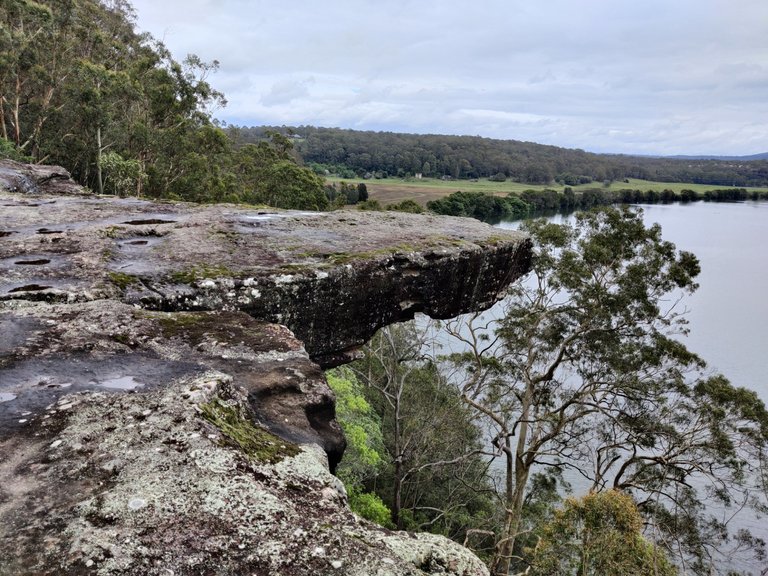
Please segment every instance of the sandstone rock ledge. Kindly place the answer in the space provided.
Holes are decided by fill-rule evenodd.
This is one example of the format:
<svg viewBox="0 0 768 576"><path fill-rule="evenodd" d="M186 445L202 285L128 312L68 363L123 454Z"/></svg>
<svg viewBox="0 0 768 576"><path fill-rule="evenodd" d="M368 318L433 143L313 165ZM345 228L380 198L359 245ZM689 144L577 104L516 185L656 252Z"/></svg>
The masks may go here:
<svg viewBox="0 0 768 576"><path fill-rule="evenodd" d="M42 363L70 358L70 373L42 375L36 387L54 391L70 380L69 389L79 386L72 369L94 376L96 386L110 384L106 376L123 373L137 357L157 374L152 383L131 393L116 394L108 389L71 393L40 408L27 405L13 432L0 441L0 560L0 574L96 574L108 575L230 574L287 575L332 574L367 575L435 573L486 574L481 562L461 547L437 536L393 533L357 519L347 508L343 486L329 471L325 453L317 445L299 445L265 432L249 407L246 376L297 378L312 365L298 342L283 328L256 322L243 314L225 315L206 325L204 339L186 328L210 320L208 313L192 313L184 318L181 328L171 314L159 313L144 317L132 307L116 304L111 311L98 310L97 303L66 306L28 305L16 310L20 318L40 323L66 312L69 327L44 334L49 351L37 354ZM258 351L230 338L244 327L275 351ZM310 397L315 394L307 380L298 384ZM126 334L125 327L132 317L139 322ZM31 351L21 346L14 351L24 357ZM316 383L322 394L329 394L322 381Z"/></svg>
<svg viewBox="0 0 768 576"><path fill-rule="evenodd" d="M3 166L0 162L0 302L16 299L67 302L114 299L158 310L242 310L259 319L288 326L304 344L311 357L325 367L344 362L383 325L411 318L418 311L441 319L491 306L513 280L528 269L531 246L521 234L497 229L471 219L379 212L342 211L325 213L284 212L226 205L202 206L86 196L73 184L69 196L33 193L55 183L57 193L65 186L61 179L48 180L50 170L27 171L13 181L6 172L5 183L27 193L3 192ZM42 184L36 185L33 176L37 173Z"/></svg>
<svg viewBox="0 0 768 576"><path fill-rule="evenodd" d="M319 367L343 362L379 327L424 311L440 318L490 306L529 265L530 247L524 238L463 219L356 213L314 214L262 211L248 207L166 204L90 197L68 180L61 169L0 165L0 576L24 574L179 575L313 575L488 574L483 564L468 551L442 537L391 532L354 517L347 505L343 487L331 473L346 445L334 416L334 399Z"/></svg>

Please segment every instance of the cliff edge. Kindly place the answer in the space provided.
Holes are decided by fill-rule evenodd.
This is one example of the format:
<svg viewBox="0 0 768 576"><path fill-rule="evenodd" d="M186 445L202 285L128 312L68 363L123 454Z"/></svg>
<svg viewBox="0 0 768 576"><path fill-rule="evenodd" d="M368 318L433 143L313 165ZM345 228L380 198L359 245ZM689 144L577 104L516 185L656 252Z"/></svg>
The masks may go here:
<svg viewBox="0 0 768 576"><path fill-rule="evenodd" d="M346 362L379 327L423 313L443 318L491 306L529 265L530 245L524 237L465 219L386 213L297 213L228 205L204 206L91 196L72 183L63 170L0 162L0 524L0 574L487 574L481 562L462 547L437 536L391 532L354 517L347 505L343 487L331 473L346 444L334 417L334 401L320 368Z"/></svg>

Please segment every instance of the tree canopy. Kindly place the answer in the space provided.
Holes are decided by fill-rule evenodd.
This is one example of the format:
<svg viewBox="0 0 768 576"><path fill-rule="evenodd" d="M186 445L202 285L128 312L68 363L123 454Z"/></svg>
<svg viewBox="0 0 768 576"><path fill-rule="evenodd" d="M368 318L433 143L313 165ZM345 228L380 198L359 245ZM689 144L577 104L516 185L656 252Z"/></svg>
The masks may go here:
<svg viewBox="0 0 768 576"><path fill-rule="evenodd" d="M591 493L579 499L569 498L561 509L556 511L552 520L545 524L535 548L531 552L531 576L603 576L608 575L635 576L674 576L678 573L663 551L646 539L643 533L643 519L631 497L615 489L603 492Z"/></svg>
<svg viewBox="0 0 768 576"><path fill-rule="evenodd" d="M0 155L39 163L60 164L69 170L77 181L101 193L171 198L204 202L229 201L263 203L285 208L326 209L328 205L321 180L309 170L299 166L290 150L292 143L279 134L255 146L235 146L230 136L213 120L213 113L226 104L225 97L208 82L219 65L190 55L182 62L175 61L162 43L135 30L133 8L128 0L11 0L0 5Z"/></svg>
<svg viewBox="0 0 768 576"><path fill-rule="evenodd" d="M362 434L350 427L354 447L343 466L364 471L352 492L370 495L358 512L402 528L434 531L454 537L486 558L495 576L511 574L730 574L734 558L765 560L765 543L734 520L742 510L767 513L768 411L755 392L733 386L724 376L708 372L705 363L678 340L687 329L683 296L697 289L698 259L663 239L659 225L645 226L641 211L624 206L577 214L570 222L527 221L522 227L534 239L535 257L530 277L510 287L500 316L469 315L445 322L438 334L425 332L431 324L405 324L384 328L364 350L364 359L351 365L346 377L355 382L354 396L373 418L375 433ZM375 436L377 465L356 445ZM588 494L561 501L571 482ZM340 418L348 420L348 392L340 392ZM444 354L438 344L456 351Z"/></svg>
<svg viewBox="0 0 768 576"><path fill-rule="evenodd" d="M464 402L471 408L488 437L487 454L498 461L504 477L500 492L506 517L497 535L493 572L500 575L531 561L524 555L537 519L526 515L537 471L569 472L581 476L594 492L617 489L631 496L654 534L654 541L695 574L707 574L718 566L729 547L751 547L759 558L763 544L743 532L729 532L729 524L708 511L707 502L732 513L744 506L764 510L766 493L760 492L762 467L768 445L768 412L755 393L732 386L723 376L706 374L703 362L675 337L687 329L680 296L695 289L699 266L695 256L662 239L659 225L644 226L640 212L625 207L578 214L571 225L532 220L523 226L537 247L532 273L526 281L510 287L503 318L494 326L478 325L476 316L447 323L450 334L464 344L464 351L447 356L445 364L461 371L453 379Z"/></svg>
<svg viewBox="0 0 768 576"><path fill-rule="evenodd" d="M725 187L768 186L768 160L687 159L643 157L591 153L579 150L512 140L500 140L480 137L364 131L307 126L289 127L239 127L239 137L245 142L258 142L269 131L290 131L296 141L297 150L308 164L337 173L343 178L361 177L366 174L379 177L400 177L419 174L428 177L459 179L486 178L497 180L506 179L533 184L550 184L556 182L566 186L636 178L667 182L690 182Z"/></svg>

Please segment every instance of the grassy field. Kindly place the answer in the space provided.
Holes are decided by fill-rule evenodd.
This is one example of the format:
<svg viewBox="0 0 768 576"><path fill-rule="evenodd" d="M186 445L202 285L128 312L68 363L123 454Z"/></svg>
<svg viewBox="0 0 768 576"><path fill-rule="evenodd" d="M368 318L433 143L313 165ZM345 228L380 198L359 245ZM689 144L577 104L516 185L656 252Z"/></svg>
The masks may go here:
<svg viewBox="0 0 768 576"><path fill-rule="evenodd" d="M519 193L529 189L540 190L548 188L562 191L565 187L557 184L551 185L535 185L516 182L493 182L486 179L481 179L475 182L466 180L453 180L447 181L426 178L419 180L412 179L406 180L394 178L376 180L365 180L370 198L377 200L383 205L400 202L406 199L411 199L424 206L428 201L440 198L457 191L476 191L505 196L511 192ZM612 183L609 189L618 190L627 188L631 189L663 191L669 189L679 193L682 189L690 189L700 193L710 190L728 187L687 183L674 183L658 182L635 179L629 179L629 183L621 181ZM576 191L598 187L602 187L602 183L594 183L571 187ZM326 177L327 182L362 182L362 179L354 180L331 177ZM768 188L748 188L748 190L768 191Z"/></svg>

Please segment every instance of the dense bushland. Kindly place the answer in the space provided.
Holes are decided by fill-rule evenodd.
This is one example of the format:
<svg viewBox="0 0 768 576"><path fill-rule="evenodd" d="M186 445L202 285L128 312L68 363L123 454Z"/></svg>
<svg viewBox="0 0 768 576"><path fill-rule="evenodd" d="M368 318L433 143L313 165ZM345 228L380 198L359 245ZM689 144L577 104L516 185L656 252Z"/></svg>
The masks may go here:
<svg viewBox="0 0 768 576"><path fill-rule="evenodd" d="M768 159L680 159L601 154L513 140L499 140L474 136L425 135L299 126L295 127L242 127L237 130L241 142L259 142L269 130L291 134L304 161L321 173L327 170L344 178L369 176L383 178L421 174L426 177L461 179L488 178L499 181L506 179L533 184L558 183L565 186L623 180L629 178L667 182L686 182L724 187L768 186Z"/></svg>
<svg viewBox="0 0 768 576"><path fill-rule="evenodd" d="M146 34L135 32L133 7L127 0L14 0L0 3L0 157L62 165L80 182L98 192L208 202L231 201L268 204L288 208L326 209L328 205L321 178L296 163L290 140L276 134L252 145L234 146L231 137L213 121L213 113L226 104L224 96L207 81L219 64L205 63L192 54L182 62L175 61L163 44Z"/></svg>

